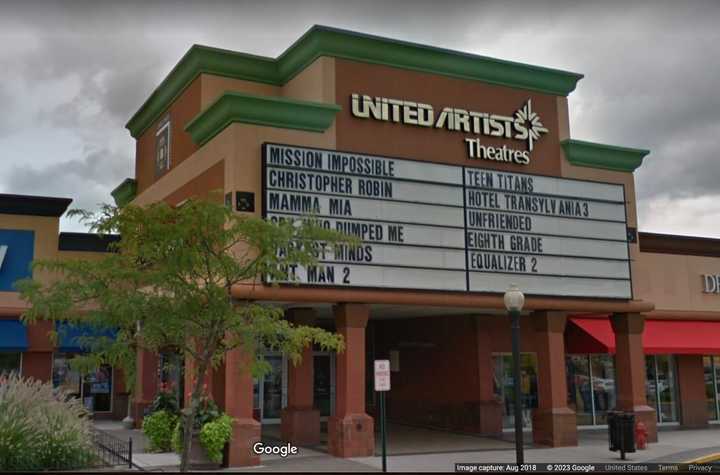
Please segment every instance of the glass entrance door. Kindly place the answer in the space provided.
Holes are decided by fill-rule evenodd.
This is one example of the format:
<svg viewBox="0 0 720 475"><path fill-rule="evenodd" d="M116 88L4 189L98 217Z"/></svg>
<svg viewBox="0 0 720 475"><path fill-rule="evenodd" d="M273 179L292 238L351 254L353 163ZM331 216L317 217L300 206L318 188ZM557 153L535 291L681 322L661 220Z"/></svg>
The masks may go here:
<svg viewBox="0 0 720 475"><path fill-rule="evenodd" d="M493 354L495 376L494 381L494 390L497 397L503 400L503 428L514 428L514 407L515 399L512 355L504 354ZM530 428L532 423L532 409L537 407L537 362L535 353L521 353L520 358L521 374L520 378L523 427Z"/></svg>
<svg viewBox="0 0 720 475"><path fill-rule="evenodd" d="M260 415L262 423L279 423L282 409L286 406L287 372L287 361L285 357L280 354L266 354L265 359L272 369L261 378L259 386L260 392L259 396L260 406Z"/></svg>
<svg viewBox="0 0 720 475"><path fill-rule="evenodd" d="M265 424L280 424L282 409L287 406L287 381L288 363L287 358L279 353L266 353L264 357L270 366L270 371L263 376L255 380L253 389L255 418ZM314 374L314 408L320 411L320 415L323 420L334 413L335 397L335 358L333 353L327 352L314 352L313 356Z"/></svg>
<svg viewBox="0 0 720 475"><path fill-rule="evenodd" d="M320 415L323 420L334 413L335 393L335 360L333 354L326 352L316 352L314 355L314 408L320 411Z"/></svg>

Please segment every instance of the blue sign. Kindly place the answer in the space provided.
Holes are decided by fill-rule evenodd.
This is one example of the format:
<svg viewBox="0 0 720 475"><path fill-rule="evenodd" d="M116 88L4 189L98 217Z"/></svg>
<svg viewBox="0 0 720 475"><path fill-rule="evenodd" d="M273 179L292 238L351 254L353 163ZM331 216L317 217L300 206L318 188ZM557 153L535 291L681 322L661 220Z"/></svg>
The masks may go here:
<svg viewBox="0 0 720 475"><path fill-rule="evenodd" d="M24 230L14 230L0 229L0 291L16 291L14 284L17 280L33 276L32 275L30 266L34 256L34 231Z"/></svg>

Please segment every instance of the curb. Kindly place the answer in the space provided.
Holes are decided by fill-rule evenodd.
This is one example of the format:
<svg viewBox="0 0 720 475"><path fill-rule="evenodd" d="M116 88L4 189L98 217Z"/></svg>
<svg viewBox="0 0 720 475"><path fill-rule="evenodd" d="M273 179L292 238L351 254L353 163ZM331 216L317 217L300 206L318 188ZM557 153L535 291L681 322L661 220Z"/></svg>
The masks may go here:
<svg viewBox="0 0 720 475"><path fill-rule="evenodd" d="M716 453L710 454L704 456L693 459L684 463L691 464L701 464L712 463L720 461L720 452Z"/></svg>

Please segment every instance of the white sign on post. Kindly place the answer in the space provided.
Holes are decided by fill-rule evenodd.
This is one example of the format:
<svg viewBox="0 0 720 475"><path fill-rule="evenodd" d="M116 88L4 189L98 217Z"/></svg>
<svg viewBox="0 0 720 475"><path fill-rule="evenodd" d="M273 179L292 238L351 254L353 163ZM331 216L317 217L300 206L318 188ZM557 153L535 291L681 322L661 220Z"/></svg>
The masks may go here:
<svg viewBox="0 0 720 475"><path fill-rule="evenodd" d="M390 391L390 360L374 360L374 385L375 391Z"/></svg>

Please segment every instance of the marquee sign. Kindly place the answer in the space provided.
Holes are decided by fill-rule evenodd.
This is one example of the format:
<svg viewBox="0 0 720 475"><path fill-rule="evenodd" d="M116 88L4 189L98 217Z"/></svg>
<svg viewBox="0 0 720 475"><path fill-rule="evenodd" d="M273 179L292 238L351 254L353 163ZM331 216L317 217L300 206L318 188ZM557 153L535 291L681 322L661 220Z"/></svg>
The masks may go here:
<svg viewBox="0 0 720 475"><path fill-rule="evenodd" d="M288 270L288 281L317 285L481 292L504 292L510 283L516 283L526 294L631 299L632 295L627 237L624 189L622 185L523 174L469 167L275 144L263 144L263 217L273 221L313 215L323 226L356 236L363 242L357 248L339 246L334 253L322 247L318 249L319 265L306 268L297 266Z"/></svg>
<svg viewBox="0 0 720 475"><path fill-rule="evenodd" d="M516 149L507 146L495 147L484 144L477 137L466 137L464 140L469 158L509 162L524 165L530 164L530 154L533 150L535 142L549 130L543 126L538 114L533 111L530 99L510 116L450 107L437 111L431 105L417 102L356 94L351 94L351 112L354 117L462 132L493 137L518 140L526 143L526 150Z"/></svg>

